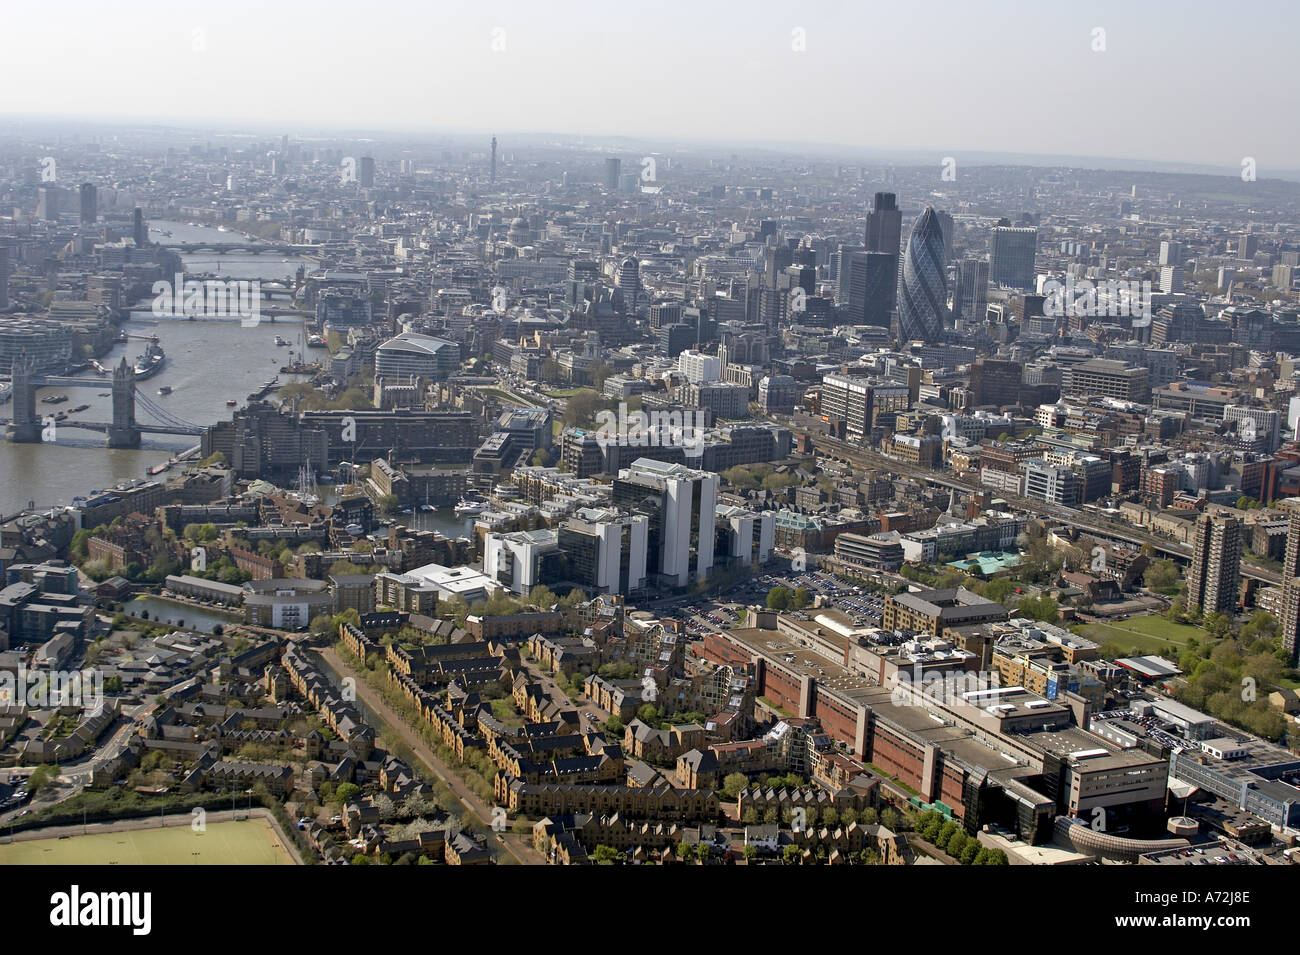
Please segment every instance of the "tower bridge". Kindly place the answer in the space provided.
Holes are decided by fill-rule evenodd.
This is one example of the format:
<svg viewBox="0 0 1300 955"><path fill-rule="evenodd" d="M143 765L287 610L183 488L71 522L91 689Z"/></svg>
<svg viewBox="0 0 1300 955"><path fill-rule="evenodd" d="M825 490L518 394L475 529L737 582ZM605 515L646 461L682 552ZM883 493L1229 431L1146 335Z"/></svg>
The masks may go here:
<svg viewBox="0 0 1300 955"><path fill-rule="evenodd" d="M99 422L70 419L55 422L58 428L73 428L103 432L109 448L138 448L144 433L187 435L201 435L205 428L173 415L137 391L134 371L124 356L112 372L112 422ZM44 440L44 431L50 419L42 417L37 407L36 390L40 387L104 387L100 379L34 375L31 361L18 360L12 365L13 415L7 430L8 440L19 443L34 443ZM136 416L137 405L156 421L138 421Z"/></svg>

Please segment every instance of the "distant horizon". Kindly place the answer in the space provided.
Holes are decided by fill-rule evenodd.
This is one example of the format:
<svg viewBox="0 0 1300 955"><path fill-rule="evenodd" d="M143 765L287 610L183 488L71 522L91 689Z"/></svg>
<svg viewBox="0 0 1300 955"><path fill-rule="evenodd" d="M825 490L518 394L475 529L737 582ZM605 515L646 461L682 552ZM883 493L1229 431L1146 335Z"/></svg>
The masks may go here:
<svg viewBox="0 0 1300 955"><path fill-rule="evenodd" d="M771 140L709 139L651 137L620 133L585 134L577 131L447 128L359 127L343 124L333 126L317 124L294 133L295 123L262 122L242 125L220 120L204 121L183 118L130 116L99 118L28 113L0 114L0 141L18 137L18 130L4 128L6 124L15 123L54 129L84 123L106 131L131 129L199 135L278 139L283 135L300 142L349 140L392 144L449 141L467 144L481 139L484 150L494 135L502 153L509 153L511 138L530 147L548 145L557 148L589 148L595 151L651 150L661 155L683 150L709 155L736 150L756 150L778 157L803 158L810 162L846 164L886 163L915 168L933 163L937 168L942 158L933 150L920 147L871 147L833 142L792 143ZM1241 169L1203 162L1075 153L1037 153L996 150L953 149L960 164L979 166L1065 167L1117 173L1121 172L1239 177ZM1257 168L1257 179L1300 182L1300 168L1280 169ZM91 141L103 137L79 135L78 140Z"/></svg>

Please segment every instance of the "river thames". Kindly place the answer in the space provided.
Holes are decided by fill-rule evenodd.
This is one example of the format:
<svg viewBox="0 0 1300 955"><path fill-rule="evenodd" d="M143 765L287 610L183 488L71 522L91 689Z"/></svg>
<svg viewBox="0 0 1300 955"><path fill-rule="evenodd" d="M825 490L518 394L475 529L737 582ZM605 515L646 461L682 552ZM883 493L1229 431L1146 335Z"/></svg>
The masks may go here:
<svg viewBox="0 0 1300 955"><path fill-rule="evenodd" d="M232 399L244 406L248 394L278 375L283 384L295 378L277 373L280 366L290 364L289 353L302 354L305 344L300 318L262 319L258 325L244 328L238 320L157 319L142 309L121 327L132 337L99 360L108 368L124 355L131 361L146 349L150 337L156 336L167 357L159 373L136 384L141 394L178 418L202 427L230 418L235 409L225 404ZM33 503L37 508L72 502L72 498L130 479L147 478L147 469L198 443L198 437L145 434L139 450L106 449L103 433L57 425L54 442L15 444L0 439L0 513L10 514ZM300 263L314 269L314 263L296 257L285 263L279 253L184 256L186 271L213 272L220 263L220 274L234 278L280 280L296 271ZM39 388L38 399L66 393L68 400L59 404L37 404L42 413L69 411L71 420L110 421L111 416L110 382L98 378L103 387ZM158 241L247 242L239 233L182 223L151 222L151 237ZM153 419L139 406L136 418L144 424ZM11 415L12 403L0 407L0 418ZM277 335L291 342L289 347L276 347ZM309 360L316 360L324 351L307 351ZM156 392L165 385L173 390L164 397ZM72 409L84 404L90 407L73 415Z"/></svg>

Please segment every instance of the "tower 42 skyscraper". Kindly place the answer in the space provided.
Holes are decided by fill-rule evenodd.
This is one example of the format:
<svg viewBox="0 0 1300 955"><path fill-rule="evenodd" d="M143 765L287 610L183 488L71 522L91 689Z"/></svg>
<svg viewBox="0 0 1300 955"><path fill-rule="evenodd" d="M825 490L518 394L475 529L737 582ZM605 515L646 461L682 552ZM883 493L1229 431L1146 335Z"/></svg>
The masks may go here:
<svg viewBox="0 0 1300 955"><path fill-rule="evenodd" d="M927 207L913 225L905 252L899 298L899 333L902 340L918 339L928 342L937 342L942 338L947 297L946 261L944 237L938 215L932 207Z"/></svg>

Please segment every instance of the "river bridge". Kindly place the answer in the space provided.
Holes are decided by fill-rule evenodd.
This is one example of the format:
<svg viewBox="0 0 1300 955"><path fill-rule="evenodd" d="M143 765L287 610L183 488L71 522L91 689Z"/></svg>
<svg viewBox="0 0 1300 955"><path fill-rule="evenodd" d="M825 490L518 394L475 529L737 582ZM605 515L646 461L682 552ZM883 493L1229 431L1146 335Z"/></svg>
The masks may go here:
<svg viewBox="0 0 1300 955"><path fill-rule="evenodd" d="M206 428L171 414L137 390L134 372L124 356L112 373L112 422L99 422L74 419L56 420L53 414L41 416L37 406L36 391L38 387L81 388L86 387L103 388L105 383L101 379L34 375L31 362L16 361L12 368L13 414L7 430L8 440L18 443L35 443L47 440L53 429L72 428L101 432L106 435L106 445L111 448L138 448L144 433L200 436ZM141 421L136 418L137 406L155 421Z"/></svg>
<svg viewBox="0 0 1300 955"><path fill-rule="evenodd" d="M317 245L300 245L281 243L253 243L198 241L176 242L161 243L165 249L187 254L208 252L220 255L228 253L270 254L295 255L319 253L323 250Z"/></svg>

